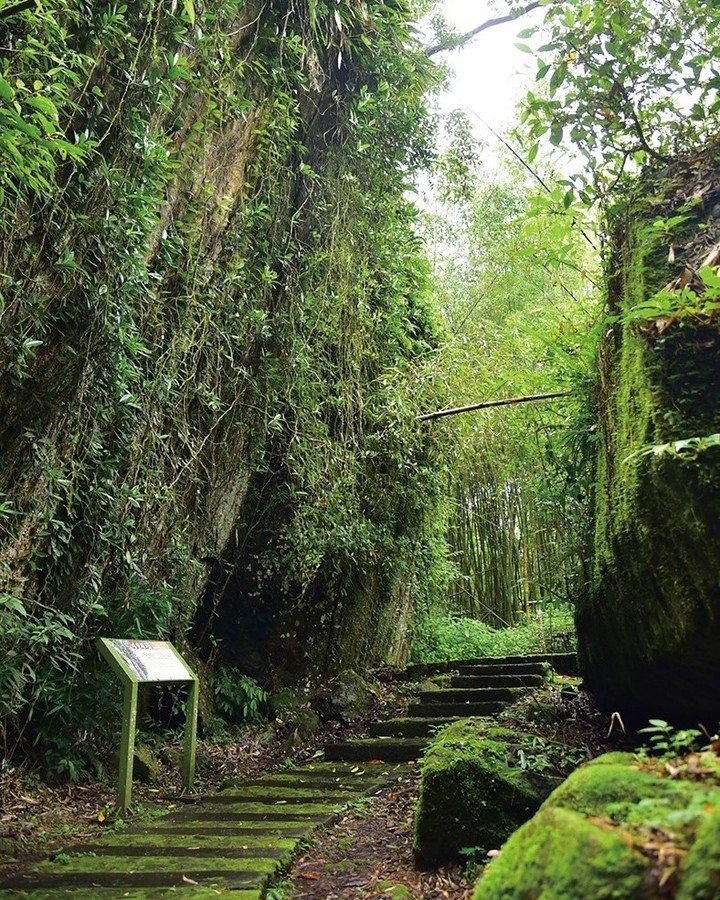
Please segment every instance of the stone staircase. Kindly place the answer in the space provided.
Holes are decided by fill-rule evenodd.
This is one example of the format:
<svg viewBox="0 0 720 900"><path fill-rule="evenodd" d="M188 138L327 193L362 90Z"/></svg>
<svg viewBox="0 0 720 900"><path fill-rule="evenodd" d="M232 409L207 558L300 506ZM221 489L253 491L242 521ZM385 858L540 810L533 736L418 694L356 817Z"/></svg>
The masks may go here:
<svg viewBox="0 0 720 900"><path fill-rule="evenodd" d="M407 766L365 766L342 763L310 762L293 769L259 776L211 796L190 798L183 809L109 833L89 843L68 847L66 851L0 880L0 898L31 896L40 900L65 897L81 900L104 898L174 897L179 890L191 890L193 898L214 898L227 893L241 900L260 900L277 872L289 866L301 846L319 826L334 822L345 805L380 790L385 784L411 777Z"/></svg>
<svg viewBox="0 0 720 900"><path fill-rule="evenodd" d="M424 687L420 690L418 702L410 703L406 717L373 723L370 727L370 736L327 745L325 749L325 760L404 762L415 760L421 755L438 728L462 718L473 716L492 716L518 700L529 691L541 686L546 678L550 667L562 674L577 674L577 661L573 653L531 656L475 659L411 666L407 671L408 679L438 677L440 684Z"/></svg>
<svg viewBox="0 0 720 900"><path fill-rule="evenodd" d="M0 898L31 896L44 900L70 896L79 900L120 897L143 899L176 895L178 890L191 890L194 898L215 897L226 892L245 900L261 900L275 875L290 865L301 844L318 826L334 821L347 804L374 793L391 782L412 780L413 770L404 764L420 757L436 729L463 716L495 714L546 679L548 660L559 670L572 675L577 662L569 655L559 658L472 660L409 668L408 680L440 676L441 686L422 688L417 702L410 704L407 717L372 724L371 737L326 746L326 762L312 761L287 771L268 773L211 796L187 798L188 804L178 811L107 834L83 846L78 846L0 880Z"/></svg>

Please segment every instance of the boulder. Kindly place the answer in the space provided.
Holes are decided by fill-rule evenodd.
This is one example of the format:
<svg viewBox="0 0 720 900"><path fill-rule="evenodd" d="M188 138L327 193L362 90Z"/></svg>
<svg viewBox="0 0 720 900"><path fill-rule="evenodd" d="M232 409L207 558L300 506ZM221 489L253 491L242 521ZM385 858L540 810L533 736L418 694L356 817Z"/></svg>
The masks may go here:
<svg viewBox="0 0 720 900"><path fill-rule="evenodd" d="M692 754L684 761L644 760L632 754L610 753L580 767L548 797L537 814L510 837L497 858L488 865L473 894L473 900L524 900L531 897L540 900L656 900L673 895L678 900L711 900L720 896L720 762L714 753Z"/></svg>
<svg viewBox="0 0 720 900"><path fill-rule="evenodd" d="M376 697L376 693L368 682L352 670L346 670L312 692L311 699L311 706L323 720L337 719L343 721L348 721L362 716L370 711Z"/></svg>
<svg viewBox="0 0 720 900"><path fill-rule="evenodd" d="M494 727L487 719L466 719L446 727L427 750L421 764L420 797L414 826L414 851L419 865L430 866L463 859L463 850L478 848L487 851L500 846L518 826L529 819L560 780L521 766L519 751L529 736L506 728Z"/></svg>

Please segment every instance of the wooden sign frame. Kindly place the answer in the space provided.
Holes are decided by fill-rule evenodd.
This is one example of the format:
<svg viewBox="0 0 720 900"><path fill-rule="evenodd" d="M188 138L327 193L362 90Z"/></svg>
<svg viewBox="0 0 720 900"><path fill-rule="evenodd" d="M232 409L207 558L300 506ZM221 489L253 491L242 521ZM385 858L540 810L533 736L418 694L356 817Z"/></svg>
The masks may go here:
<svg viewBox="0 0 720 900"><path fill-rule="evenodd" d="M100 638L97 642L98 650L124 685L124 695L117 803L118 813L125 813L130 806L137 718L138 691L140 684L186 684L188 688L182 773L184 791L190 792L194 781L196 750L199 686L198 678L172 644L162 641Z"/></svg>

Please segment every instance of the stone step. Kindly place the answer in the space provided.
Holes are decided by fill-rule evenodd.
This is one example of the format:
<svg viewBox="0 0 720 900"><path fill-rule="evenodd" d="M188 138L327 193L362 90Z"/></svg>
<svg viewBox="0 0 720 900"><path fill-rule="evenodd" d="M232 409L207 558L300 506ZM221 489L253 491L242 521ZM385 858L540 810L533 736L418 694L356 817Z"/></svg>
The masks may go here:
<svg viewBox="0 0 720 900"><path fill-rule="evenodd" d="M404 762L416 760L424 751L430 739L416 738L359 738L343 742L325 745L325 759L332 761L339 760L348 762L377 760L384 762Z"/></svg>
<svg viewBox="0 0 720 900"><path fill-rule="evenodd" d="M336 820L345 804L403 776L409 769L401 765L369 765L314 761L287 772L254 778L213 796L197 797L197 802L153 820L138 823L120 832L112 831L85 845L67 847L58 859L36 863L30 871L16 872L0 882L0 897L33 895L40 900L70 896L75 900L97 900L98 892L103 898L169 896L180 889L189 890L200 900L231 892L239 900L259 900L270 878L290 863L300 840L305 840L316 827Z"/></svg>
<svg viewBox="0 0 720 900"><path fill-rule="evenodd" d="M497 688L484 688L453 688L434 690L424 690L419 692L420 702L424 704L445 703L480 703L501 701L510 703L516 700L525 693L524 688L511 688L507 687Z"/></svg>
<svg viewBox="0 0 720 900"><path fill-rule="evenodd" d="M546 672L546 665L540 662L532 663L470 663L459 664L456 671L461 675L513 675L517 676L530 675L539 675L544 676Z"/></svg>
<svg viewBox="0 0 720 900"><path fill-rule="evenodd" d="M507 707L507 702L499 701L494 702L456 703L442 703L438 702L426 703L412 703L408 709L408 716L414 718L433 718L485 716L491 716Z"/></svg>
<svg viewBox="0 0 720 900"><path fill-rule="evenodd" d="M410 680L421 680L432 675L448 673L458 671L461 666L476 665L490 665L488 666L548 663L553 667L558 674L569 675L578 675L579 671L577 656L573 653L544 653L546 654L510 655L502 657L477 657L431 663L425 663L413 664L407 667L404 677Z"/></svg>
<svg viewBox="0 0 720 900"><path fill-rule="evenodd" d="M479 657L462 661L462 664L487 664L494 665L498 664L517 665L542 663L549 664L558 674L569 675L579 675L578 659L576 653L541 653L539 654L517 655L510 655L503 657Z"/></svg>
<svg viewBox="0 0 720 900"><path fill-rule="evenodd" d="M524 674L494 675L482 674L480 675L455 675L450 678L450 685L454 688L481 688L504 687L520 687L526 689L531 689L541 686L545 680L541 674Z"/></svg>
<svg viewBox="0 0 720 900"><path fill-rule="evenodd" d="M441 728L453 722L458 721L458 717L411 718L398 718L380 722L371 723L369 731L372 737L431 737Z"/></svg>

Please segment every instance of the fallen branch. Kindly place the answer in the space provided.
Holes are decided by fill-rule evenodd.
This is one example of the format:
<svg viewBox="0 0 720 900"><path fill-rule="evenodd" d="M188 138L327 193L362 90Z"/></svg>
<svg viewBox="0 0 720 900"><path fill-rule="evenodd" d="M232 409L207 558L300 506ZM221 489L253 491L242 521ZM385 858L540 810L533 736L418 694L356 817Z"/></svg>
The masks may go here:
<svg viewBox="0 0 720 900"><path fill-rule="evenodd" d="M555 392L522 396L518 397L482 402L461 407L445 409L424 414L418 417L422 421L426 421L463 413L480 409L530 402L569 396L571 392L567 391Z"/></svg>

